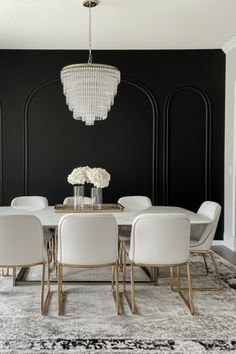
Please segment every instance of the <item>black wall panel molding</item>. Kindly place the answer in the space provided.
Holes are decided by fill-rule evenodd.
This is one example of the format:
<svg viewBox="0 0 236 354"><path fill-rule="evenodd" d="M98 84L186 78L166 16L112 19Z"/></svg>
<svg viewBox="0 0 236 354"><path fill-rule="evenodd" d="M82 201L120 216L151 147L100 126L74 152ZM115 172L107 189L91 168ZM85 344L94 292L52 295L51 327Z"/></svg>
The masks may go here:
<svg viewBox="0 0 236 354"><path fill-rule="evenodd" d="M157 204L157 191L158 179L157 167L158 145L158 127L159 119L158 108L158 104L156 98L152 92L147 86L140 82L127 78L126 79L122 78L121 82L129 84L134 86L140 90L147 96L149 101L151 105L152 111L153 128L152 137L152 198L153 204Z"/></svg>
<svg viewBox="0 0 236 354"><path fill-rule="evenodd" d="M192 86L181 86L169 93L165 102L164 111L163 139L163 186L164 204L167 205L169 204L169 165L170 161L169 156L169 128L171 116L170 112L171 104L176 95L185 90L191 91L199 95L204 103L205 109L205 143L204 141L205 149L204 155L205 162L204 171L202 171L204 174L204 200L211 200L211 142L211 138L212 134L211 129L212 125L211 124L212 117L211 108L211 103L208 95L202 90L196 87Z"/></svg>
<svg viewBox="0 0 236 354"><path fill-rule="evenodd" d="M149 88L142 83L132 79L128 78L122 78L121 82L135 87L141 91L142 93L146 95L151 106L152 114L152 130L153 128L152 137L152 199L154 205L157 201L157 188L158 182L157 167L158 145L157 139L158 137L158 106L157 101L154 95ZM29 111L30 105L32 101L35 96L39 91L47 86L52 84L61 82L59 78L52 78L54 79L47 80L41 83L31 90L27 97L25 101L23 114L24 120L24 195L29 195L29 143L28 145L29 137Z"/></svg>
<svg viewBox="0 0 236 354"><path fill-rule="evenodd" d="M29 135L28 118L29 109L31 102L34 97L40 90L41 89L53 83L59 82L61 80L58 78L52 78L54 79L47 80L42 82L32 89L29 94L28 94L24 104L23 114L24 124L24 131L23 135L24 143L24 157L23 161L24 169L24 195L28 195L28 189L29 169L29 160L28 162L29 152L28 139Z"/></svg>

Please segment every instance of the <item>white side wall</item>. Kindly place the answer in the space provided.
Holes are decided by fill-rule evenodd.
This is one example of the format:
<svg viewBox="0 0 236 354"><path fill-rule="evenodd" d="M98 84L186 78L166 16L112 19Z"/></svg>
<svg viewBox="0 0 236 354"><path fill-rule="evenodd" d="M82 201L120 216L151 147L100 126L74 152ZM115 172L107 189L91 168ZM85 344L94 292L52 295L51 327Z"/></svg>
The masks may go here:
<svg viewBox="0 0 236 354"><path fill-rule="evenodd" d="M224 233L224 241L226 246L232 250L236 250L236 217L235 213L236 189L236 107L236 47L226 53L226 88L225 123L225 203L224 218L225 222Z"/></svg>

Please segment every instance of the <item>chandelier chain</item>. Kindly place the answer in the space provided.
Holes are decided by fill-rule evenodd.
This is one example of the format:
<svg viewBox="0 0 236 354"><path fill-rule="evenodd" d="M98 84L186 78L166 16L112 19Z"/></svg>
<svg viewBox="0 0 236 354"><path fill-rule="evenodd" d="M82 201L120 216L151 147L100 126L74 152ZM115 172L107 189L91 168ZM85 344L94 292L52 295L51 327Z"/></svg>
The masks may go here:
<svg viewBox="0 0 236 354"><path fill-rule="evenodd" d="M91 4L90 2L89 11L89 52L88 63L91 64L92 62L92 26L91 19L92 21L91 16Z"/></svg>

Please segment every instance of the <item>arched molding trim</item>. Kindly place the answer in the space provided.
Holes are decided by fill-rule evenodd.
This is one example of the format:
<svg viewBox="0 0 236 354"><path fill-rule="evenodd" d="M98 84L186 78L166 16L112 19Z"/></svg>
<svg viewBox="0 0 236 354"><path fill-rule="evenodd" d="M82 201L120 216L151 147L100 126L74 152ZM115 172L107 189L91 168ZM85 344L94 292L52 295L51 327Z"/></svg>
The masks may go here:
<svg viewBox="0 0 236 354"><path fill-rule="evenodd" d="M164 109L163 144L163 190L164 204L168 206L169 198L169 192L168 188L169 184L169 132L170 112L171 104L176 95L185 90L188 90L193 92L200 96L205 106L205 156L204 187L204 194L205 200L211 199L211 134L212 136L211 127L211 121L212 117L210 100L207 94L199 88L191 86L181 86L170 92L165 102Z"/></svg>
<svg viewBox="0 0 236 354"><path fill-rule="evenodd" d="M157 142L158 132L158 117L159 119L158 110L158 106L157 101L154 95L148 87L142 83L136 81L129 78L122 78L121 83L131 85L135 87L141 91L147 97L152 109L152 200L155 205L157 201L157 187L158 183L157 178L157 166L158 146ZM28 147L29 139L29 111L30 105L35 95L42 89L49 85L60 82L60 78L54 78L43 82L38 85L30 92L25 101L23 114L24 118L24 195L28 195L29 185L29 145Z"/></svg>
<svg viewBox="0 0 236 354"><path fill-rule="evenodd" d="M60 81L59 78L52 78L54 79L47 80L43 82L42 82L34 88L32 90L28 95L25 101L24 106L23 114L24 122L24 195L28 195L28 184L29 164L29 155L28 142L29 133L28 116L30 105L34 97L40 90L49 85Z"/></svg>
<svg viewBox="0 0 236 354"><path fill-rule="evenodd" d="M232 50L236 49L236 36L232 37L228 42L226 42L222 48L222 49L224 52L226 54L232 51Z"/></svg>

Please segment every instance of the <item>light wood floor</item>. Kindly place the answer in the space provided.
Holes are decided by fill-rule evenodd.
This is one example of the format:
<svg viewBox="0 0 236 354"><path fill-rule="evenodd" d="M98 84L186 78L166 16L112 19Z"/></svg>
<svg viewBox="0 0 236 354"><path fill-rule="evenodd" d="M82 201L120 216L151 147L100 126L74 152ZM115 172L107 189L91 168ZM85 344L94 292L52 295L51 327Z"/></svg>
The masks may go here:
<svg viewBox="0 0 236 354"><path fill-rule="evenodd" d="M236 266L236 252L231 251L231 250L224 246L212 246L212 250L231 263Z"/></svg>

